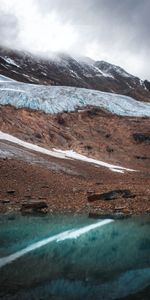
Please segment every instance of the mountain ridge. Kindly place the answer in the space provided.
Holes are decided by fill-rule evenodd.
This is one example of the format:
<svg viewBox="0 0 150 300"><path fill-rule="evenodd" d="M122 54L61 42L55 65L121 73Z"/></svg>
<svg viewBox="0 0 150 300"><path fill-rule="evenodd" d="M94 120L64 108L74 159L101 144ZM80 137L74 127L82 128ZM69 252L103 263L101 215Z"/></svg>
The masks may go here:
<svg viewBox="0 0 150 300"><path fill-rule="evenodd" d="M47 59L47 58L40 57L27 53L8 49L0 48L0 73L3 75L21 82L48 85L72 86L84 88L125 95L135 98L136 100L148 102L150 101L150 90L149 86L150 84L148 80L143 81L137 77L130 74L123 69L115 65L102 61L94 61L88 58L74 58L66 54L60 54L52 58Z"/></svg>

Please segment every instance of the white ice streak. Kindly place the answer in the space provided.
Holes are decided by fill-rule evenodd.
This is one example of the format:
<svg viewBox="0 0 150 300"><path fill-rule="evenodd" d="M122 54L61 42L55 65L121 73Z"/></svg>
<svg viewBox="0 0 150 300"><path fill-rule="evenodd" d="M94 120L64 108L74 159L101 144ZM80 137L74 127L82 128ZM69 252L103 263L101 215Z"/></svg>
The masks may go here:
<svg viewBox="0 0 150 300"><path fill-rule="evenodd" d="M81 228L77 230L73 230L68 233L67 238L68 239L75 239L84 234L92 230L110 223L114 221L111 219L107 219L102 221L101 221L97 223L89 225L85 227ZM58 242L66 240L66 238L67 237L63 236L59 238L58 237L57 242Z"/></svg>
<svg viewBox="0 0 150 300"><path fill-rule="evenodd" d="M68 150L64 151L64 150L55 149L53 150L59 152L57 153L61 153L63 154L68 158L70 158L78 160L83 161L97 165L109 168L112 171L117 172L124 173L124 170L129 171L135 171L135 170L122 167L117 165L113 165L108 163L106 163L102 161L91 158L88 157L80 154L72 150Z"/></svg>
<svg viewBox="0 0 150 300"><path fill-rule="evenodd" d="M0 88L0 91L13 91L23 93L27 94L26 93L25 91L18 88L14 89L16 88Z"/></svg>
<svg viewBox="0 0 150 300"><path fill-rule="evenodd" d="M23 83L15 82L0 82L0 104L5 105L9 104L14 106L18 108L27 108L44 111L46 113L59 113L64 111L68 111L68 112L77 110L77 109L89 106L94 106L105 109L115 114L125 116L130 116L141 117L145 116L150 117L150 103L145 103L126 96L110 93L103 92L82 88L71 87L53 86L46 86Z"/></svg>
<svg viewBox="0 0 150 300"><path fill-rule="evenodd" d="M9 134L1 132L0 130L0 140L5 140L14 143L31 150L44 154L52 156L57 158L66 159L74 159L85 162L94 164L98 166L102 166L108 168L112 171L115 172L124 173L124 171L134 171L134 170L126 168L116 165L109 164L102 161L87 157L76 152L72 150L61 150L57 149L49 150L31 143L26 142L19 139Z"/></svg>
<svg viewBox="0 0 150 300"><path fill-rule="evenodd" d="M2 57L5 61L5 62L14 66L20 68L20 67L14 60L10 58L5 56L6 57Z"/></svg>
<svg viewBox="0 0 150 300"><path fill-rule="evenodd" d="M23 141L9 134L4 133L0 131L0 140L4 140L14 143L31 150L44 154L52 156L57 158L61 158L65 159L66 158L64 154L63 153L59 153L52 150L49 150L39 146L35 145L34 144Z"/></svg>
<svg viewBox="0 0 150 300"><path fill-rule="evenodd" d="M40 248L54 241L58 242L63 241L69 239L75 239L84 234L87 233L92 230L110 223L114 221L110 219L105 219L107 220L100 221L96 223L89 225L79 229L75 229L69 230L64 232L45 239L41 241L35 243L15 253L5 257L1 258L0 259L0 268L6 265L11 263L21 257L30 252Z"/></svg>
<svg viewBox="0 0 150 300"><path fill-rule="evenodd" d="M5 82L3 83L8 82L14 82L14 80L5 76L1 75L0 76L0 83L1 83Z"/></svg>

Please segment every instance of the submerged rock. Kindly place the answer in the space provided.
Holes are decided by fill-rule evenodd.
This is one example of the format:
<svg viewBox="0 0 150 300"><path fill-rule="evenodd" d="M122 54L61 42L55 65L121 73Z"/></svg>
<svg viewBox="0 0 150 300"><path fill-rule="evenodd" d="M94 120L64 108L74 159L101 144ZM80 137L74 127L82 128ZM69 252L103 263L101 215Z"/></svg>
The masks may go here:
<svg viewBox="0 0 150 300"><path fill-rule="evenodd" d="M103 212L103 214L98 212L92 212L90 213L89 213L88 217L92 219L103 219L110 218L115 220L119 220L124 219L131 217L131 215L129 214L124 214L123 212L113 213L104 214Z"/></svg>

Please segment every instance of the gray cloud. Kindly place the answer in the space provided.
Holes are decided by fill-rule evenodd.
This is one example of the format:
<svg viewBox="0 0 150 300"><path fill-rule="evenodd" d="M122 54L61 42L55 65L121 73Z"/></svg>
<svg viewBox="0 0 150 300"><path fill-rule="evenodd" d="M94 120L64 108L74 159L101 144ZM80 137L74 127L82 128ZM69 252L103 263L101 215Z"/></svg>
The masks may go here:
<svg viewBox="0 0 150 300"><path fill-rule="evenodd" d="M66 45L65 49L62 41L60 47L58 42L58 50L62 51L63 50L81 55L88 55L100 60L106 60L126 68L130 72L141 77L150 79L150 71L148 65L150 42L149 36L150 20L149 16L150 6L150 0L144 0L75 0L26 0L26 5L30 12L31 8L29 4L34 4L34 8L33 13L38 13L41 26L46 26L43 22L51 19L52 14L56 15L60 23L73 28L73 33L69 33L64 30L64 43L66 43L68 33L68 40L72 37L73 42ZM4 10L0 12L0 43L19 48L21 47L31 51L36 52L29 39L27 43L28 33L25 36L26 27L22 29L23 18L20 18L19 11L14 10L14 15L4 14ZM51 51L54 41L55 29L54 34L47 37L47 46L45 52ZM30 40L35 44L37 37L33 31L33 36ZM41 53L46 40L44 40L39 48ZM20 0L12 0L15 4L15 6L19 5ZM59 26L56 35L59 41ZM60 33L60 40L63 32ZM50 26L49 32L52 30ZM10 0L4 0L10 2ZM17 40L17 45L15 44Z"/></svg>
<svg viewBox="0 0 150 300"><path fill-rule="evenodd" d="M13 45L15 41L16 43L17 41L18 29L18 25L17 18L13 15L9 13L7 13L7 14L0 10L0 43L1 45L10 46L12 41L13 41Z"/></svg>

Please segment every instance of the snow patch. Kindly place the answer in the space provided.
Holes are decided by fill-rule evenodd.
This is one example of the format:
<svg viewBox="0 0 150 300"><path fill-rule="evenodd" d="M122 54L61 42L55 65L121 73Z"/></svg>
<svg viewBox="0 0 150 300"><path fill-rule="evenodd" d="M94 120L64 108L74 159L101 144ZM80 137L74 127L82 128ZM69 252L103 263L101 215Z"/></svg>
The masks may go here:
<svg viewBox="0 0 150 300"><path fill-rule="evenodd" d="M20 66L12 59L8 57L2 57L6 62L7 63L17 67L20 68Z"/></svg>
<svg viewBox="0 0 150 300"><path fill-rule="evenodd" d="M109 164L102 161L87 157L76 152L72 150L65 150L67 151L57 149L49 150L31 143L26 142L19 139L9 134L3 133L1 130L0 133L0 140L5 140L14 143L31 150L44 154L49 155L53 157L64 159L73 159L77 160L82 161L93 164L97 166L100 166L105 167L114 172L117 172L124 173L124 171L134 171L134 170L126 168L116 165Z"/></svg>
<svg viewBox="0 0 150 300"><path fill-rule="evenodd" d="M113 165L108 163L106 163L102 161L91 158L88 157L80 154L72 150L66 150L66 151L55 149L53 150L59 152L57 153L61 153L63 154L68 158L76 159L77 160L84 161L89 163L94 164L98 166L102 166L108 168L112 171L117 172L124 173L124 171L135 171L135 170L122 167L117 165Z"/></svg>
<svg viewBox="0 0 150 300"><path fill-rule="evenodd" d="M26 142L19 139L9 134L4 133L0 131L0 140L4 140L17 144L30 150L31 150L44 154L59 158L63 158L64 159L66 158L64 154L58 153L54 151L49 150L44 148L31 143Z"/></svg>

